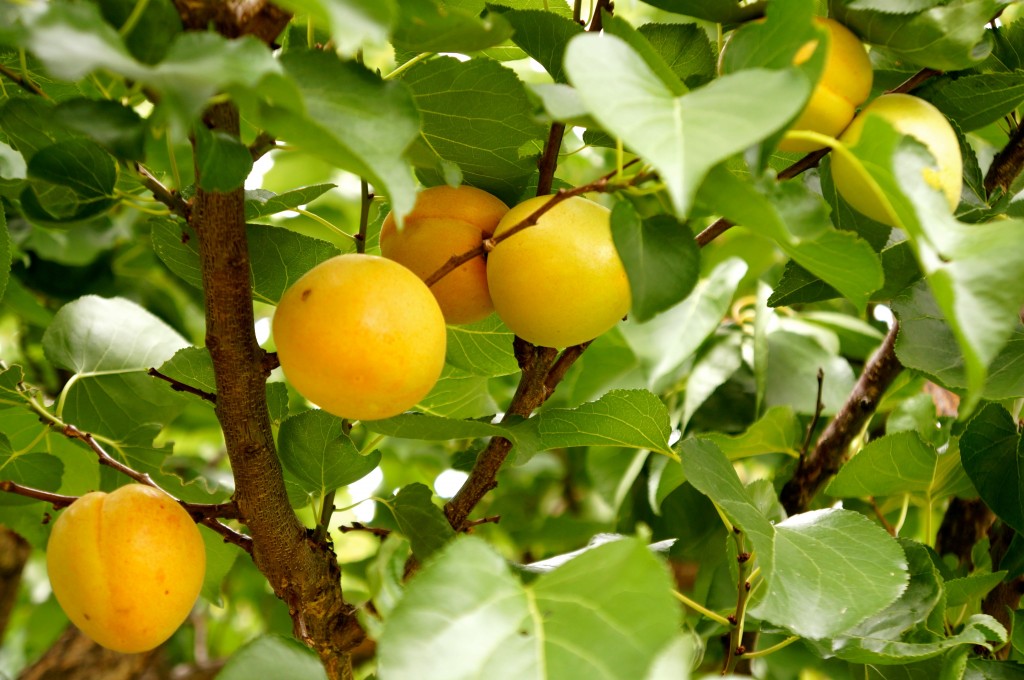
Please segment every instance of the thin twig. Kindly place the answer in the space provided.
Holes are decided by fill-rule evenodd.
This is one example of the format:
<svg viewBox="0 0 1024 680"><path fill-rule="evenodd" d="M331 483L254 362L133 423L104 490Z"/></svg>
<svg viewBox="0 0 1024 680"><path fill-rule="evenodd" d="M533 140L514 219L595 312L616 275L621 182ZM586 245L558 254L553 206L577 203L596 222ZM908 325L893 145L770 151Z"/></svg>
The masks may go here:
<svg viewBox="0 0 1024 680"><path fill-rule="evenodd" d="M60 509L68 506L78 499L78 497L58 494L29 487L7 480L0 480L0 491L19 495L48 503L52 505L54 509Z"/></svg>
<svg viewBox="0 0 1024 680"><path fill-rule="evenodd" d="M191 213L191 205L181 197L177 191L168 188L164 185L143 165L136 163L135 167L143 185L150 190L156 200L165 205L174 213L188 221Z"/></svg>
<svg viewBox="0 0 1024 680"><path fill-rule="evenodd" d="M390 535L391 530L384 528L372 527L359 522L354 522L349 526L341 526L337 529L343 534L357 531L368 532L380 538L385 538Z"/></svg>
<svg viewBox="0 0 1024 680"><path fill-rule="evenodd" d="M562 141L566 127L563 123L556 122L551 125L548 138L543 153L538 161L539 175L536 196L550 195Z"/></svg>
<svg viewBox="0 0 1024 680"><path fill-rule="evenodd" d="M494 515L472 520L468 520L465 525L467 529L481 525L491 523L497 524L500 523L501 515Z"/></svg>
<svg viewBox="0 0 1024 680"><path fill-rule="evenodd" d="M817 372L817 391L814 414L808 426L803 444L800 453L801 457L806 456L810 445L811 439L819 421L824 405L822 400L824 372L820 366Z"/></svg>
<svg viewBox="0 0 1024 680"><path fill-rule="evenodd" d="M180 392L190 393L212 403L216 404L216 394L205 391L177 380L162 373L157 368L151 368L146 372L151 376L163 380L169 383L172 390Z"/></svg>
<svg viewBox="0 0 1024 680"><path fill-rule="evenodd" d="M23 77L15 71L0 63L0 74L6 76L21 88L35 95L41 96L45 99L51 99L38 85L27 78Z"/></svg>
<svg viewBox="0 0 1024 680"><path fill-rule="evenodd" d="M870 505L877 518L882 525L891 536L895 537L897 532L895 528L887 519L879 507L875 498L871 497L869 500Z"/></svg>
<svg viewBox="0 0 1024 680"><path fill-rule="evenodd" d="M358 253L365 253L368 231L369 217L369 213L374 197L374 193L366 179L361 178L361 185L360 196L361 196L359 229L355 239L356 248Z"/></svg>
<svg viewBox="0 0 1024 680"><path fill-rule="evenodd" d="M253 161L257 160L267 153L277 148L277 142L274 136L265 131L261 131L249 146L248 149Z"/></svg>

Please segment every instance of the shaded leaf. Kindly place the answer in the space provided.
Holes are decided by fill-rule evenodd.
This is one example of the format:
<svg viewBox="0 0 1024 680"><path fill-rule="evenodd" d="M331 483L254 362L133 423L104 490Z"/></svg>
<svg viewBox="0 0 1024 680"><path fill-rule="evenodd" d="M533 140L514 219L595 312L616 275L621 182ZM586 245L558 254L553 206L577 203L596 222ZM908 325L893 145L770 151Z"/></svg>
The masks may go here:
<svg viewBox="0 0 1024 680"><path fill-rule="evenodd" d="M982 499L1000 519L1018 531L1024 531L1024 477L1022 473L1024 457L1024 443L1010 414L1001 405L989 404L982 409L968 424L960 440L960 449L963 466Z"/></svg>
<svg viewBox="0 0 1024 680"><path fill-rule="evenodd" d="M292 680L326 680L327 676L320 661L315 653L294 639L276 635L264 635L250 642L235 653L217 675L219 680L248 680L254 677L277 678L288 678Z"/></svg>
<svg viewBox="0 0 1024 680"><path fill-rule="evenodd" d="M238 138L218 130L211 131L204 125L195 126L197 172L199 186L206 191L228 192L242 186L252 168L253 159L248 149Z"/></svg>
<svg viewBox="0 0 1024 680"><path fill-rule="evenodd" d="M423 484L415 483L402 488L394 498L390 505L400 530L409 541L414 555L422 562L455 537L455 533L441 509L433 503L431 490Z"/></svg>

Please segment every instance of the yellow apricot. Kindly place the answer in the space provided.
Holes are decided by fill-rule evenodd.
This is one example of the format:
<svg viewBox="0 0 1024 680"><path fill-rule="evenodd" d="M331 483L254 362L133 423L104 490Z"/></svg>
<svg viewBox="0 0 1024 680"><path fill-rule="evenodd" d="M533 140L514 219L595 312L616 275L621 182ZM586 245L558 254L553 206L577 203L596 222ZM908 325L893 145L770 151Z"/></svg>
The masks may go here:
<svg viewBox="0 0 1024 680"><path fill-rule="evenodd" d="M421 280L407 268L394 261L372 255L348 254L331 258L308 271L283 294L273 318L273 335L284 376L300 394L326 411L343 418L369 420L391 417L411 408L431 390L439 377L445 361L446 333L444 319L436 300Z"/></svg>
<svg viewBox="0 0 1024 680"><path fill-rule="evenodd" d="M514 333L533 344L551 347L565 347L589 341L613 327L630 309L631 299L627 276L612 240L609 209L581 197L572 197L558 204L539 218L537 223L499 242L488 257L487 272L491 295L498 315ZM495 238L512 228L553 197L541 196L526 201L513 208L501 221L495 231Z"/></svg>
<svg viewBox="0 0 1024 680"><path fill-rule="evenodd" d="M828 31L829 38L824 70L806 107L792 126L792 130L808 130L835 137L848 125L853 118L857 107L866 100L869 95L873 79L872 67L864 46L852 32L840 23L828 18L817 17L816 22ZM781 141L779 150L790 152L807 152L821 149L822 145L806 141L790 139ZM809 59L817 48L818 42L810 42L799 51L794 59L794 65L800 65Z"/></svg>
<svg viewBox="0 0 1024 680"><path fill-rule="evenodd" d="M913 137L926 146L938 165L938 172L926 170L925 179L933 186L943 191L951 210L955 209L960 199L963 169L961 152L956 134L945 116L931 104L919 98L904 94L886 94L872 101L854 120L839 139L848 146L855 146L860 139L865 120L868 115L880 116L900 133ZM895 220L880 200L859 169L842 154L832 153L832 175L837 190L852 207L874 220L895 227Z"/></svg>
<svg viewBox="0 0 1024 680"><path fill-rule="evenodd" d="M125 653L135 653L153 649L168 639L187 618L200 592L205 574L205 547L195 523L184 509L164 492L138 484L129 484L110 493L96 492L87 493L61 512L53 526L47 549L48 576L56 599L71 621L85 634L103 647Z"/></svg>
<svg viewBox="0 0 1024 680"><path fill-rule="evenodd" d="M398 230L392 214L388 214L383 223L380 236L381 255L405 265L424 281L452 257L471 250L492 234L498 222L509 209L501 200L486 192L466 185L455 188L445 186L431 187L420 192L412 212L406 216L403 230ZM448 324L466 324L481 320L494 311L488 290L484 257L477 257L454 270L430 287Z"/></svg>

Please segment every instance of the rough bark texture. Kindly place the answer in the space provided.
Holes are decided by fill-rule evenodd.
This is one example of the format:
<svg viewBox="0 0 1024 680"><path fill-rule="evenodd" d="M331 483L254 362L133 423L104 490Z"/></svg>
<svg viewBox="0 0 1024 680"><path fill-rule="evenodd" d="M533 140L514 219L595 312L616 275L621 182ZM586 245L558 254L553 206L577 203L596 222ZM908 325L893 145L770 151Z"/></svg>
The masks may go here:
<svg viewBox="0 0 1024 680"><path fill-rule="evenodd" d="M783 506L790 516L807 510L817 492L840 468L847 458L849 445L872 416L882 395L903 368L895 355L895 343L898 332L898 324L894 323L880 347L865 366L863 372L846 402L829 424L818 440L813 452L801 460L793 477L784 486L780 496Z"/></svg>
<svg viewBox="0 0 1024 680"><path fill-rule="evenodd" d="M984 179L984 186L990 196L995 189L1000 188L1004 191L1009 191L1011 185L1024 167L1024 125L1018 125L1006 146L995 156Z"/></svg>
<svg viewBox="0 0 1024 680"><path fill-rule="evenodd" d="M221 424L236 486L234 499L253 540L253 559L276 593L287 603L293 619L295 635L319 654L331 678L352 677L348 651L363 637L350 607L343 600L336 558L329 544L312 542L291 509L274 443L265 395L264 351L258 346L254 333L249 263L244 214L244 200L241 188L226 194L198 189L192 209L192 224L198 235L206 303L207 347L213 360L217 391L216 413ZM218 104L207 111L206 125L234 136L239 132L238 110L231 104Z"/></svg>
<svg viewBox="0 0 1024 680"><path fill-rule="evenodd" d="M31 552L31 547L21 536L0 524L0 642L2 642L12 609L17 599L23 569Z"/></svg>

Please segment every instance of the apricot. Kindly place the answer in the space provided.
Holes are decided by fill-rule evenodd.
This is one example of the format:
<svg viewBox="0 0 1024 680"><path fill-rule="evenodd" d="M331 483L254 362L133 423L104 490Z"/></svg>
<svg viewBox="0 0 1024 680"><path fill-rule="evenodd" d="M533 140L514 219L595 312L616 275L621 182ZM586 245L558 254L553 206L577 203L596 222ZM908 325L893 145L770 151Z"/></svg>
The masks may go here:
<svg viewBox="0 0 1024 680"><path fill-rule="evenodd" d="M561 348L589 341L613 327L630 309L631 297L627 276L612 239L609 209L581 197L573 197L563 201L541 216L537 223L499 242L488 257L487 272L491 294L497 314L515 334L536 345ZM512 228L553 197L539 196L519 204L503 217L495 231L495 238Z"/></svg>
<svg viewBox="0 0 1024 680"><path fill-rule="evenodd" d="M381 255L405 265L424 281L452 257L471 250L492 234L500 219L510 209L501 200L482 190L465 185L455 188L444 185L425 189L419 193L412 212L406 216L403 230L398 230L391 212L385 217L380 234ZM488 289L484 257L476 257L450 273L430 287L448 324L468 324L485 318L494 310Z"/></svg>
<svg viewBox="0 0 1024 680"><path fill-rule="evenodd" d="M904 94L885 94L872 101L854 120L840 138L845 145L855 146L860 139L866 117L870 115L880 116L899 132L914 138L926 146L938 164L938 171L926 169L925 179L934 187L943 191L951 210L955 209L959 202L962 185L963 163L957 136L945 116L933 105L919 98ZM832 173L836 189L852 207L873 220L896 227L895 220L858 168L842 154L832 153Z"/></svg>
<svg viewBox="0 0 1024 680"><path fill-rule="evenodd" d="M873 80L873 70L867 53L862 43L851 31L837 21L822 17L816 17L817 24L827 29L829 37L824 69L808 103L790 129L795 130L808 130L835 137L850 123L854 116L856 108L868 98ZM782 141L777 148L789 152L807 152L821 149L822 145L807 141L791 139ZM811 42L800 50L794 58L794 64L799 65L809 60L818 47L818 42Z"/></svg>
<svg viewBox="0 0 1024 680"><path fill-rule="evenodd" d="M445 361L446 333L444 318L432 292L412 271L394 261L373 255L349 254L334 257L310 269L285 292L277 306L272 325L279 360L285 377L302 396L334 415L350 419L373 420L397 415L415 405L430 391L438 379Z"/></svg>
<svg viewBox="0 0 1024 680"><path fill-rule="evenodd" d="M123 653L135 653L153 649L168 639L187 618L200 592L205 574L205 546L195 523L184 509L164 492L148 486L131 483L110 493L94 492L85 494L61 512L53 526L46 553L49 578L56 599L75 626L101 646Z"/></svg>

